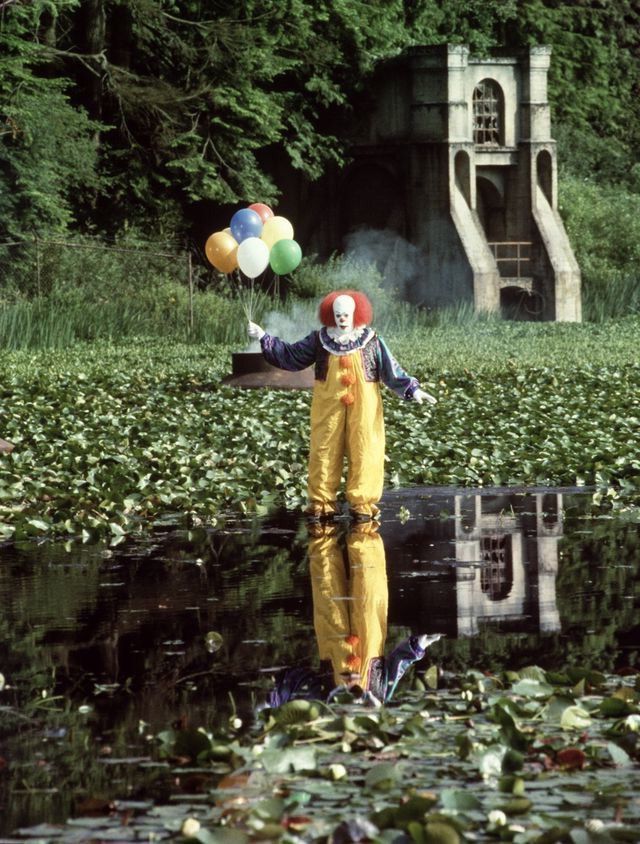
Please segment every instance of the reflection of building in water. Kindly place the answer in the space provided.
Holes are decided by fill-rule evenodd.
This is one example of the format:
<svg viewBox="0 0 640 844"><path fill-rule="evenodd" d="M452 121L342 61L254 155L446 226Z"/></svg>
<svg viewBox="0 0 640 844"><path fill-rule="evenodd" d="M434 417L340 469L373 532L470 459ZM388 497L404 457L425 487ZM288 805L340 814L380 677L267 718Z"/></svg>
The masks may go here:
<svg viewBox="0 0 640 844"><path fill-rule="evenodd" d="M469 636L478 634L480 624L499 624L502 629L552 631L561 628L556 601L555 583L558 570L558 544L563 532L562 493L498 494L480 492L456 494L436 493L429 495L405 492L385 497L387 506L396 498L410 511L411 519L399 530L396 524L382 523L393 584L390 615L392 620L416 625L415 615L419 615L424 629L431 631L444 630L448 635ZM396 586L401 595L396 600Z"/></svg>
<svg viewBox="0 0 640 844"><path fill-rule="evenodd" d="M532 587L536 587L539 630L544 631L558 630L560 626L556 604L555 581L558 569L558 544L563 524L561 494L536 494L531 497L535 503L535 510L519 511L512 506L507 510L495 511L491 498L479 495L455 495L455 555L457 563L468 562L475 565L456 567L458 635L475 635L479 621L526 615L529 611L527 605L532 595ZM531 530L535 519L535 532Z"/></svg>

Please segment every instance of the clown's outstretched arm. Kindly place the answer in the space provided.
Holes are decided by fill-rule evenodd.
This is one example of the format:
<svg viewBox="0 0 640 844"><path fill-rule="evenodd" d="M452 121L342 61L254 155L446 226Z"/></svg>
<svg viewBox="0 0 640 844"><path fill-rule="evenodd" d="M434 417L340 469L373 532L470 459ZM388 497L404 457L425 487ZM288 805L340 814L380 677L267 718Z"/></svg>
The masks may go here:
<svg viewBox="0 0 640 844"><path fill-rule="evenodd" d="M437 399L420 388L419 382L404 370L393 356L382 338L378 336L380 353L380 377L384 384L402 398L414 401L421 404L426 401L431 404L437 404Z"/></svg>
<svg viewBox="0 0 640 844"><path fill-rule="evenodd" d="M316 358L317 340L317 332L313 331L303 339L294 343L288 343L266 332L257 323L249 322L247 331L251 340L259 340L263 356L269 364L288 371L300 371L313 364Z"/></svg>

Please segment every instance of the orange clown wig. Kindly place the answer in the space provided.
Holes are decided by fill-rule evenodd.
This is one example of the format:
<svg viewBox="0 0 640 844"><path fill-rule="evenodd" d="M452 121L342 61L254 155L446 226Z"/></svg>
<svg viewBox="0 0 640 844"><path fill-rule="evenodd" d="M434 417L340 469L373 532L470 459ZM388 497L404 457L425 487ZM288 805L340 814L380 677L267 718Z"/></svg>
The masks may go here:
<svg viewBox="0 0 640 844"><path fill-rule="evenodd" d="M318 313L321 323L326 327L335 327L336 325L333 309L333 304L337 297L343 295L351 296L355 303L355 308L353 320L353 324L356 328L368 325L373 321L373 309L371 303L365 294L359 291L349 290L339 290L332 292L325 297L320 304Z"/></svg>

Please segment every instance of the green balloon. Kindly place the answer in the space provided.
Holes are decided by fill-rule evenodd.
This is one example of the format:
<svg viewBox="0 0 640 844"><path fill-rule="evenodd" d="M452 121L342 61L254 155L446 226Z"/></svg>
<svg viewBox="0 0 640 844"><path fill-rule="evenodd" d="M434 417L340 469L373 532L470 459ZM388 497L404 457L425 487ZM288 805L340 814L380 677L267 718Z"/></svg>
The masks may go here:
<svg viewBox="0 0 640 844"><path fill-rule="evenodd" d="M289 239L281 239L272 245L269 258L271 270L278 275L284 275L293 271L300 263L302 256L301 248L295 240Z"/></svg>

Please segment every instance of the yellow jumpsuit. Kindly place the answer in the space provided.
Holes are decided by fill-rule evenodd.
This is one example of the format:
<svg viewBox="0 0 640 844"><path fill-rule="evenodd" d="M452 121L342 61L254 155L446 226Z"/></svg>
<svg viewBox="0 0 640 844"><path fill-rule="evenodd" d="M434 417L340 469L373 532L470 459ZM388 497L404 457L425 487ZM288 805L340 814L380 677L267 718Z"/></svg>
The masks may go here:
<svg viewBox="0 0 640 844"><path fill-rule="evenodd" d="M291 344L265 332L260 341L263 355L270 364L289 371L298 371L316 363L316 374L311 411L311 431L308 486L309 505L306 512L316 516L331 515L336 511L336 498L342 475L344 456L347 460L346 497L351 510L370 518L379 512L376 506L383 492L385 436L380 381L404 399L412 399L420 384L400 367L387 348L385 343L372 329L364 327L358 338L345 345L332 339L325 328L311 332L306 338ZM367 355L370 381L365 378L363 354Z"/></svg>
<svg viewBox="0 0 640 844"><path fill-rule="evenodd" d="M346 540L349 563L349 575L348 579L342 552L335 527L317 527L309 543L310 572L312 587L314 622L320 660L331 660L335 685L360 685L365 691L368 687L371 661L383 656L387 631L388 591L384 545L375 523L366 523L353 528Z"/></svg>
<svg viewBox="0 0 640 844"><path fill-rule="evenodd" d="M374 517L379 511L376 505L383 492L385 440L383 412L379 383L365 380L361 352L357 350L345 355L329 354L326 381L315 380L311 410L311 430L308 485L309 511L319 515L332 514L336 509L336 498L343 471L343 459L346 454L348 466L346 485L346 497L351 510Z"/></svg>

